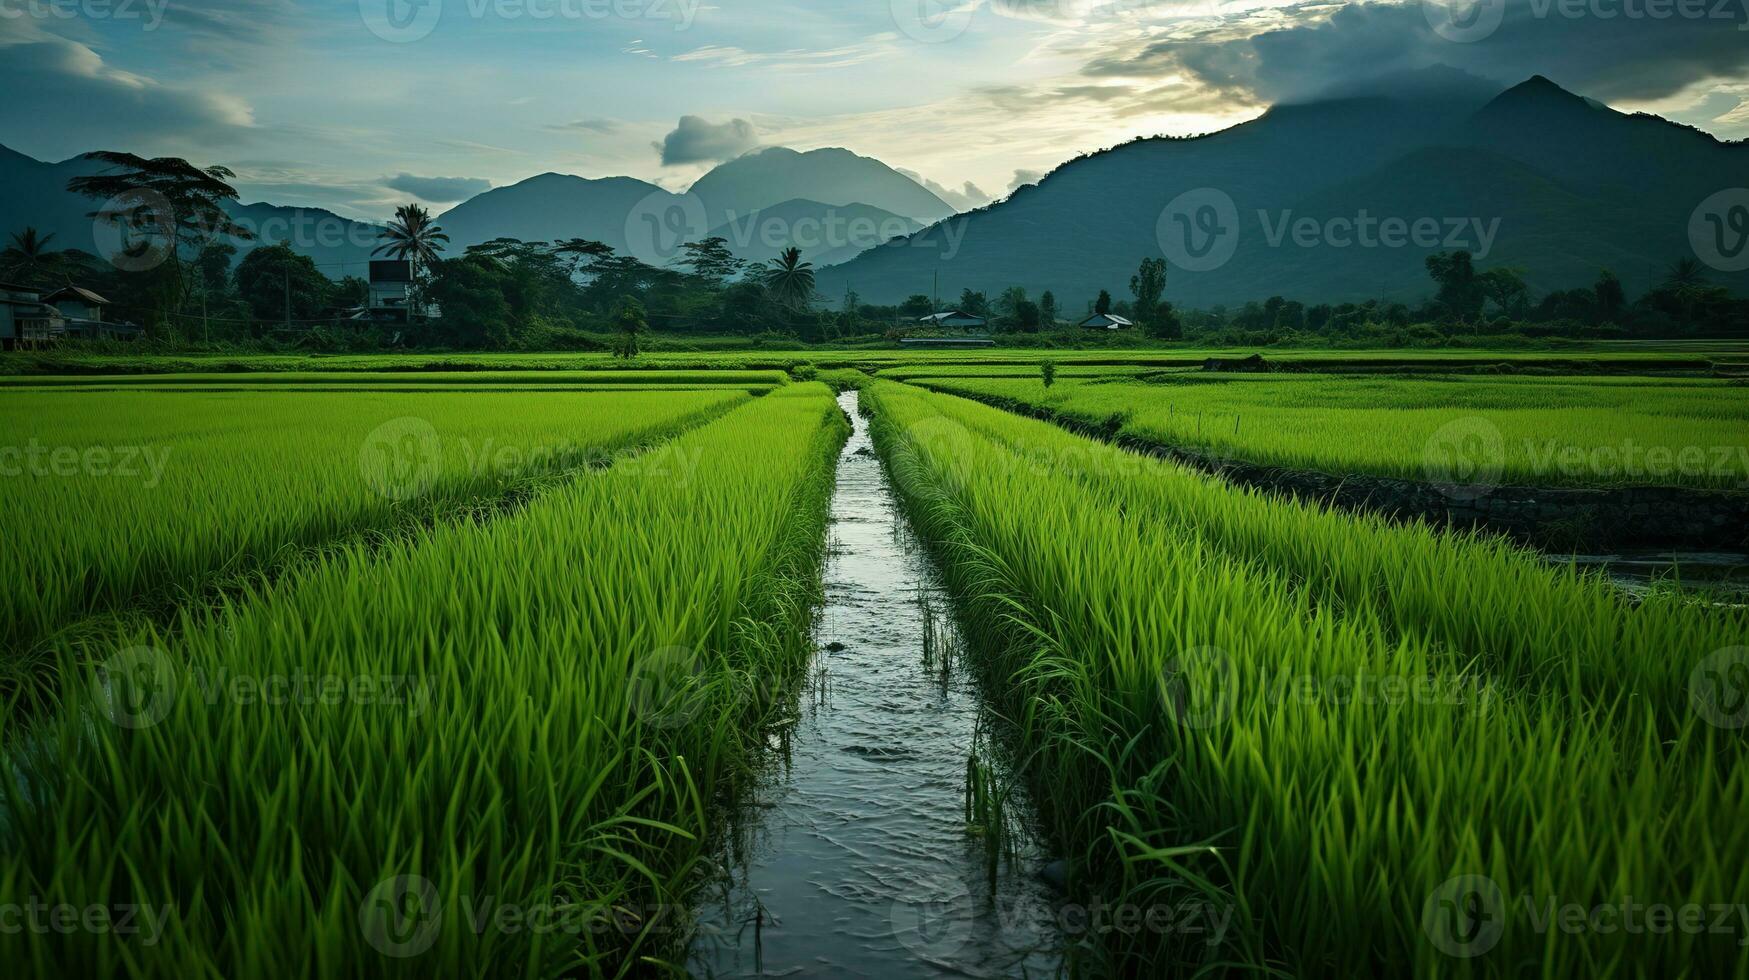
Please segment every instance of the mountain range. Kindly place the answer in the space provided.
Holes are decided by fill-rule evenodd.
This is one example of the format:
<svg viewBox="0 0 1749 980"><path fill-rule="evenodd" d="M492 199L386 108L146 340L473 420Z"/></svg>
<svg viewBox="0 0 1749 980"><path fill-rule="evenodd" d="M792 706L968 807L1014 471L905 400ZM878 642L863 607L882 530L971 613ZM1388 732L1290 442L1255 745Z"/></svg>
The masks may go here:
<svg viewBox="0 0 1749 980"><path fill-rule="evenodd" d="M720 234L740 257L757 262L768 260L792 243L805 249L816 266L845 260L892 237L909 234L952 214L954 210L913 180L877 161L836 148L799 152L784 147L752 151L709 172L684 195L632 177L587 178L550 172L482 193L437 216L437 222L451 238L451 253L501 236L533 241L591 238L657 265L670 263L680 243ZM69 179L102 171L103 165L83 156L48 164L0 146L0 233L10 234L28 226L56 234L55 247L95 251L90 200L65 191ZM295 251L312 257L329 276L363 275L382 227L317 208L232 203L227 210L262 242L289 241Z"/></svg>
<svg viewBox="0 0 1749 980"><path fill-rule="evenodd" d="M1205 137L1143 139L1072 161L1000 203L952 219L821 272L817 288L827 297L851 288L869 302L892 302L937 288L945 303L968 287L991 296L1011 285L1054 291L1064 309L1077 310L1103 289L1122 299L1141 258L1166 254L1171 259L1165 298L1178 305L1207 308L1281 295L1309 302L1420 300L1433 291L1423 261L1431 252L1468 247L1480 268L1518 269L1534 294L1590 285L1604 268L1616 273L1631 296L1659 282L1675 260L1696 255L1689 228L1702 201L1749 182L1749 143L1730 143L1655 116L1622 114L1537 76L1503 91L1450 69L1434 69L1353 96L1272 108L1256 119ZM1741 293L1749 290L1749 273L1711 270L1708 278ZM1410 234L1380 235L1386 219L1399 220ZM1370 246L1357 232L1370 221Z"/></svg>
<svg viewBox="0 0 1749 980"><path fill-rule="evenodd" d="M714 168L682 195L631 177L586 178L552 172L484 192L437 216L456 254L466 246L506 236L535 242L588 237L655 264L672 263L682 242L720 235L741 258L762 263L793 244L818 268L817 291L828 298L853 290L866 301L891 303L934 290L948 303L966 287L993 295L1012 285L1055 292L1062 309L1076 311L1104 288L1121 299L1141 259L1165 254L1170 263L1166 300L1203 309L1281 295L1309 302L1418 301L1432 292L1423 261L1432 252L1467 247L1481 268L1517 268L1535 293L1589 285L1604 268L1616 273L1631 295L1653 286L1676 259L1696 254L1689 228L1702 200L1749 182L1749 148L1651 115L1620 113L1539 76L1507 89L1449 68L1431 68L1316 101L1277 106L1248 122L1201 137L1143 139L1074 159L1002 201L962 215L913 179L874 159L835 148L801 152L779 147L756 150ZM48 164L0 146L0 235L31 225L57 234L56 246L92 249L91 202L66 192L66 181L100 166L85 156ZM314 258L330 276L362 274L379 228L322 210L257 203L231 207L234 217ZM1712 281L1749 293L1749 272L1712 271Z"/></svg>

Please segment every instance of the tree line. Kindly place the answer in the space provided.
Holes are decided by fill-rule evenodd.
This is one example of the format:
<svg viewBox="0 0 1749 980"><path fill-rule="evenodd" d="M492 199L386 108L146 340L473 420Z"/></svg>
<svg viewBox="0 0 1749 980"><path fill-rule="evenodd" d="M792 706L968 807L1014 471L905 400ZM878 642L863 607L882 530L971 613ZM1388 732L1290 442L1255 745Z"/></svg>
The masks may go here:
<svg viewBox="0 0 1749 980"><path fill-rule="evenodd" d="M746 262L720 236L682 244L667 266L655 266L592 239L535 242L501 238L451 253L449 238L421 205L404 205L387 225L375 254L408 261L413 272L408 318L379 323L362 316L369 285L357 276L334 281L287 243L255 243L224 207L238 196L224 167L198 168L183 160L104 152L107 173L73 178L68 189L106 203L90 215L99 225L118 229L120 251L104 260L83 252L53 249L53 236L23 228L0 255L0 278L46 289L72 282L93 287L113 302L111 317L140 323L150 337L169 343L257 341L291 335L304 342L367 350L394 345L498 349L638 349L641 334L734 334L822 342L902 333L941 305L986 319L993 332L1016 335L1051 334L1091 313L1122 315L1152 339L1255 344L1349 339L1391 344L1440 342L1467 335L1591 336L1743 336L1749 333L1749 303L1707 281L1705 267L1691 257L1674 263L1662 282L1631 303L1617 277L1604 270L1589 287L1555 291L1535 300L1518 269L1477 269L1469 252L1441 252L1425 259L1433 295L1419 306L1381 301L1308 304L1278 296L1232 309L1180 310L1167 300L1168 264L1160 257L1142 259L1122 300L1102 289L1086 311L1063 309L1053 292L1011 285L993 297L967 287L951 305L918 293L893 306L865 303L853 292L823 299L816 295L814 268L795 247L764 264Z"/></svg>

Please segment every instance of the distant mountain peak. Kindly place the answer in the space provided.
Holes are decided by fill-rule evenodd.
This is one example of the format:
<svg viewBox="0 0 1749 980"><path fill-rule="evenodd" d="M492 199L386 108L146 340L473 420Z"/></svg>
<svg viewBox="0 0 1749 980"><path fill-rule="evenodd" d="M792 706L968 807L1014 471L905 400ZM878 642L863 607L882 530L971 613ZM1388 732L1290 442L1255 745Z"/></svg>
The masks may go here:
<svg viewBox="0 0 1749 980"><path fill-rule="evenodd" d="M799 198L835 206L862 203L926 223L950 216L954 209L916 181L880 161L837 146L802 151L780 146L758 148L720 165L700 177L690 188L713 218L746 213Z"/></svg>
<svg viewBox="0 0 1749 980"><path fill-rule="evenodd" d="M1567 90L1544 75L1536 74L1501 93L1494 101L1498 103L1525 102L1538 101L1548 103L1563 103L1593 107L1597 104L1593 101Z"/></svg>

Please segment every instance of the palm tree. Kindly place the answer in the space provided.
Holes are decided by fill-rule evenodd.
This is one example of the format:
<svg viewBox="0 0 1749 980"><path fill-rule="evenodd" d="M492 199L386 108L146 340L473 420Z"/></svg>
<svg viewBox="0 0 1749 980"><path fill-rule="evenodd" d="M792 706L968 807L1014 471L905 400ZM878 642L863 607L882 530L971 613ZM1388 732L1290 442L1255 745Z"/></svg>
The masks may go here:
<svg viewBox="0 0 1749 980"><path fill-rule="evenodd" d="M387 254L395 258L409 261L413 275L407 300L409 314L420 309L419 296L419 269L437 264L440 260L439 254L450 239L433 221L428 211L418 204L408 204L397 208L395 217L385 228L379 237L385 240L371 254Z"/></svg>
<svg viewBox="0 0 1749 980"><path fill-rule="evenodd" d="M762 271L761 279L765 286L773 292L781 304L791 306L802 306L814 295L815 275L811 263L802 262L800 248L789 247L782 253L781 257L770 261L768 268Z"/></svg>
<svg viewBox="0 0 1749 980"><path fill-rule="evenodd" d="M1694 287L1704 282L1706 277L1705 268L1699 260L1693 257L1684 257L1677 260L1667 272L1663 286L1673 290L1680 290L1686 287Z"/></svg>
<svg viewBox="0 0 1749 980"><path fill-rule="evenodd" d="M415 266L436 264L440 259L439 253L450 238L434 223L428 211L420 205L408 204L397 208L395 217L385 228L379 237L385 241L375 249L372 254L387 254L398 259L409 259Z"/></svg>
<svg viewBox="0 0 1749 980"><path fill-rule="evenodd" d="M30 285L41 285L63 266L65 255L50 249L49 245L56 236L52 233L42 234L33 226L27 226L24 230L11 236L11 243L0 254L0 269L7 278L20 280Z"/></svg>
<svg viewBox="0 0 1749 980"><path fill-rule="evenodd" d="M1674 296L1681 305L1685 322L1692 323L1694 319L1694 309L1698 301L1707 290L1706 273L1703 264L1695 257L1684 257L1678 259L1668 270L1661 288Z"/></svg>

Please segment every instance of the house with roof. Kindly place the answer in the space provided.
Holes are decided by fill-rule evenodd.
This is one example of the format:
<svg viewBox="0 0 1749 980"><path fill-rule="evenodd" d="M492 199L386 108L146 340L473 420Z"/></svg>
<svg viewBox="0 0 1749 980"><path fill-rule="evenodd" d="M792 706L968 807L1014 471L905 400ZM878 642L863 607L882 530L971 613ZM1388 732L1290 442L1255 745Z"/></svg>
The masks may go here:
<svg viewBox="0 0 1749 980"><path fill-rule="evenodd" d="M111 305L107 299L86 288L70 285L44 292L37 287L0 283L0 345L7 349L71 339L131 339L139 334L140 328L135 324L110 322L106 317L106 309Z"/></svg>
<svg viewBox="0 0 1749 980"><path fill-rule="evenodd" d="M27 338L27 325L34 331L34 323L47 317L52 309L42 302L40 291L36 288L14 283L0 282L0 349L10 350L18 348Z"/></svg>
<svg viewBox="0 0 1749 980"><path fill-rule="evenodd" d="M982 317L956 310L949 310L920 317L917 322L924 325L948 328L981 328L987 326L987 319Z"/></svg>
<svg viewBox="0 0 1749 980"><path fill-rule="evenodd" d="M1079 325L1082 329L1094 329L1115 330L1132 328L1135 324L1126 318L1115 314L1105 313L1103 314L1095 314L1082 321Z"/></svg>

